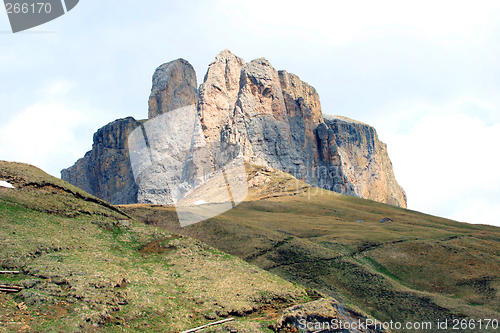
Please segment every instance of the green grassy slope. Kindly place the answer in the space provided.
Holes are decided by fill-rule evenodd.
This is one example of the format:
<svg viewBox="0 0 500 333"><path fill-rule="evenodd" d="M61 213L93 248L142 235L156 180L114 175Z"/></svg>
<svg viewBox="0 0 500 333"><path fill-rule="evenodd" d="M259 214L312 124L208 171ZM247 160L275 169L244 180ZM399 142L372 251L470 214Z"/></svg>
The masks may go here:
<svg viewBox="0 0 500 333"><path fill-rule="evenodd" d="M266 332L284 307L311 300L305 289L193 239L140 223L120 210L32 166L0 161L0 180L5 180L14 185L16 189L0 188L0 270L19 270L21 274L0 274L0 283L25 287L20 293L7 294L0 292L0 331L13 332L21 331L46 332L176 332L230 316L236 316L238 320L230 325L240 332ZM28 307L23 310L17 307L22 303Z"/></svg>
<svg viewBox="0 0 500 333"><path fill-rule="evenodd" d="M334 296L383 320L412 321L431 321L470 318L475 319L500 318L500 229L490 226L461 223L375 202L311 188L303 188L295 195L276 197L268 194L266 199L243 202L235 208L215 218L183 228L178 227L174 208L143 205L122 206L123 210L148 224L191 236L287 279L319 290L328 295ZM379 222L386 217L392 218L393 222Z"/></svg>

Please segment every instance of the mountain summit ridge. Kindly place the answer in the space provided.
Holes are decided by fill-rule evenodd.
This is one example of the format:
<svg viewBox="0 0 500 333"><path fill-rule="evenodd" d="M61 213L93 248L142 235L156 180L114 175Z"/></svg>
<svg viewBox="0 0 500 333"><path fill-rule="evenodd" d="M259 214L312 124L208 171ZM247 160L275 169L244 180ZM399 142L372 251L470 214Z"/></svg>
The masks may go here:
<svg viewBox="0 0 500 333"><path fill-rule="evenodd" d="M209 172L218 170L238 156L242 156L246 162L282 170L311 185L345 194L406 208L406 195L395 179L386 145L380 141L374 128L363 123L340 116L324 116L317 90L293 74L282 70L278 71L263 57L247 62L225 49L210 64L202 84L197 88L195 69L185 59L178 59L159 66L153 76L153 83L148 105L148 115L149 121L179 108L195 105L206 147L205 153L187 155L179 167L183 170L181 180L189 191L198 185ZM167 192L160 195L152 188L162 175L157 170L148 174L148 186L135 183L127 147L127 138L133 130L148 121L128 117L108 124L96 132L92 150L70 167L61 171L61 178L77 186L85 186L85 190L114 204L142 203L167 204L172 202Z"/></svg>

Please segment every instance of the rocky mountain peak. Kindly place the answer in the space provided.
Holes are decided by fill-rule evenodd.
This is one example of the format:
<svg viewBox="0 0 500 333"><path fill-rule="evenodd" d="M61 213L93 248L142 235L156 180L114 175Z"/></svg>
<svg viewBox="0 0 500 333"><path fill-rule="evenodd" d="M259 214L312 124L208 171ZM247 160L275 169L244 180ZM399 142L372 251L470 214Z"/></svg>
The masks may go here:
<svg viewBox="0 0 500 333"><path fill-rule="evenodd" d="M240 82L240 108L245 111L246 116L252 117L258 115L269 115L273 116L277 119L283 119L286 115L286 109L284 104L284 100L280 84L278 72L265 58L259 58L252 61L242 68Z"/></svg>
<svg viewBox="0 0 500 333"><path fill-rule="evenodd" d="M148 118L151 119L159 115L188 105L197 104L198 97L196 73L192 65L187 61L183 59L178 59L159 66L154 72L151 93L149 99L149 107Z"/></svg>
<svg viewBox="0 0 500 333"><path fill-rule="evenodd" d="M279 74L281 89L285 95L289 95L291 100L299 100L303 103L306 108L310 110L314 123L318 124L323 122L323 113L322 113L319 95L315 88L303 81L296 75L283 70L281 70L277 73Z"/></svg>
<svg viewBox="0 0 500 333"><path fill-rule="evenodd" d="M182 184L182 193L188 193L204 182L210 173L216 173L241 155L245 162L282 170L311 185L345 194L374 200L406 208L406 197L402 188L397 184L385 144L379 141L375 129L368 125L340 116L331 117L323 115L320 99L316 89L293 74L283 70L277 71L266 58L258 58L247 63L226 49L218 54L208 68L203 82L197 90L195 69L185 60L178 59L162 65L154 72L149 103L148 121L119 120L99 132L108 134L95 137L93 150L71 167L62 172L63 178L76 185L82 184L94 194L115 203L141 202L163 204L171 202L168 192L157 187L165 170L170 170L176 182ZM126 136L133 130L133 126L142 126L143 130L136 133L147 149L157 149L150 156L159 156L158 151L168 153L175 144L175 136L155 132L160 141L150 146L149 138L141 138L150 128L179 130L179 126L186 126L186 118L170 112L190 105L189 119L193 118L194 126L183 131L196 133L196 139L192 140L193 147L189 148L176 159L175 169L172 165L152 166L142 177L148 185L124 186L132 179L128 152L124 151ZM115 159L120 167L109 171L120 175L106 175L105 165L115 165ZM153 127L161 119L168 119L171 123ZM106 136L114 141L109 145L105 145ZM114 128L120 129L120 135L113 135ZM102 149L110 146L113 150Z"/></svg>
<svg viewBox="0 0 500 333"><path fill-rule="evenodd" d="M219 62L227 63L230 62L237 62L244 66L245 62L242 58L241 58L233 54L230 50L226 49L217 54L215 58L215 59L209 66L209 67L213 64Z"/></svg>

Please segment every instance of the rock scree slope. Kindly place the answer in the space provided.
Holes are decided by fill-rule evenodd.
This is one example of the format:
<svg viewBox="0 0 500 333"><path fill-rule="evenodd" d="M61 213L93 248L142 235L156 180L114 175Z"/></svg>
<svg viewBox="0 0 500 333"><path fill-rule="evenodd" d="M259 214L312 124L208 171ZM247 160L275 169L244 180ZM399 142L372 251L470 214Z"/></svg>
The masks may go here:
<svg viewBox="0 0 500 333"><path fill-rule="evenodd" d="M178 59L162 65L154 72L152 89L149 101L149 120L185 106L195 106L207 148L205 154L186 155L182 160L182 175L179 180L184 183L187 192L199 185L210 171L216 171L238 156L242 156L246 162L282 170L311 185L340 193L390 204L395 206L406 207L406 194L396 181L385 144L379 140L374 128L366 124L340 116L323 115L318 92L294 74L277 70L263 57L248 63L225 49L210 64L203 83L197 88L195 69L185 59ZM61 171L61 178L100 198L115 204L141 203L160 204L172 203L168 193L161 194L134 181L127 145L127 138L133 130L147 121L127 117L113 122L99 129L95 135L92 150L70 167ZM149 186L162 176L162 172L152 168L148 173Z"/></svg>

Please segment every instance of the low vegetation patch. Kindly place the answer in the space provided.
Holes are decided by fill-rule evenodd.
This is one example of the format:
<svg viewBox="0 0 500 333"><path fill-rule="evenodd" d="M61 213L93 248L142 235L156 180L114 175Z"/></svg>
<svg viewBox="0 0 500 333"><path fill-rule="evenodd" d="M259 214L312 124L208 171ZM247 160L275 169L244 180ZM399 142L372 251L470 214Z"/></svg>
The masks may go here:
<svg viewBox="0 0 500 333"><path fill-rule="evenodd" d="M342 195L324 190L307 192L307 188L293 192L273 194L257 187L251 189L245 202L215 218L182 228L178 224L174 207L141 205L120 206L119 208L141 221L169 231L193 237L221 250L239 257L288 280L320 291L381 320L417 321L465 318L477 320L483 318L500 318L500 230L496 227L461 223L367 200ZM271 178L263 184L268 188L279 185L283 178L288 182L294 181L284 176L276 177L266 169L251 165L250 174Z"/></svg>
<svg viewBox="0 0 500 333"><path fill-rule="evenodd" d="M197 240L141 223L126 213L56 179L31 166L0 162L0 179L8 180L15 188L0 188L0 271L19 271L19 274L0 274L0 284L22 286L22 291L10 293L0 292L0 330L13 331L58 332L160 332L177 332L232 316L239 319L235 326L261 332L270 331L268 318L250 320L250 317L271 308L278 309L311 300L304 287L286 281L242 260L210 247Z"/></svg>

